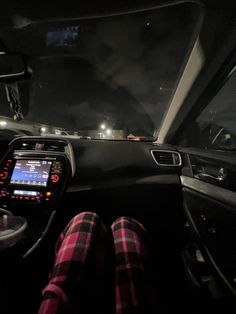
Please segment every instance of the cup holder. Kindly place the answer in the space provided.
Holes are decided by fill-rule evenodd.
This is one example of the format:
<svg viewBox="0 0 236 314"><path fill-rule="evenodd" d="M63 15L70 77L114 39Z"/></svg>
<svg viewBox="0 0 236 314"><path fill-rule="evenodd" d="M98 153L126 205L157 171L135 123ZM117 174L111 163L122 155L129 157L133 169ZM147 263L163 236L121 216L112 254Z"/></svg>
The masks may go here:
<svg viewBox="0 0 236 314"><path fill-rule="evenodd" d="M11 212L0 208L0 252L15 245L16 244L23 238L25 229L27 228L27 222L25 218L18 216L13 216Z"/></svg>

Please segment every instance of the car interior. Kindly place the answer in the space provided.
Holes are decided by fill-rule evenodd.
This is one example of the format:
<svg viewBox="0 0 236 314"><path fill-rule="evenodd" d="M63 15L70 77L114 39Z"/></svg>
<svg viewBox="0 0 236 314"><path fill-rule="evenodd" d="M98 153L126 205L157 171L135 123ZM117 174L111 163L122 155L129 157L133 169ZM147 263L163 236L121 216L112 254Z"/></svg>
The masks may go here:
<svg viewBox="0 0 236 314"><path fill-rule="evenodd" d="M57 1L29 3L15 0L1 5L0 16L0 283L0 308L2 313L37 313L41 300L41 292L46 284L54 259L56 241L62 231L74 216L84 211L97 212L108 227L118 217L127 216L138 219L148 231L154 276L158 292L156 298L158 313L198 314L203 313L229 314L236 313L236 163L236 5L234 1L213 0L179 1L151 0L109 1Z"/></svg>

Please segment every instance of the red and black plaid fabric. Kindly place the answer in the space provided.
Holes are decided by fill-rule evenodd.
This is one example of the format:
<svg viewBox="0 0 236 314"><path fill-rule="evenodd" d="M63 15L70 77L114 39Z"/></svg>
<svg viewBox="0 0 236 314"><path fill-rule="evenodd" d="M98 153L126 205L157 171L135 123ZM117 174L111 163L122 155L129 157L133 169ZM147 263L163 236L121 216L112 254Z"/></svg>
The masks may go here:
<svg viewBox="0 0 236 314"><path fill-rule="evenodd" d="M107 256L104 248L107 244L106 238L110 236L105 226L96 214L86 212L80 214L73 218L61 235L56 246L56 256L54 266L49 276L49 282L43 291L43 300L39 310L39 314L69 313L86 313L99 312L94 301L94 295L90 290L95 274L101 272L103 265L110 263L103 258ZM109 287L110 290L114 288L115 298L115 313L119 314L148 313L148 298L149 288L147 280L148 276L147 271L147 256L145 239L146 237L146 232L143 226L135 220L127 217L121 217L112 224L112 229L115 252L115 287ZM100 282L97 286L97 291L100 291ZM87 302L83 302L85 298ZM91 303L94 307L90 307Z"/></svg>
<svg viewBox="0 0 236 314"><path fill-rule="evenodd" d="M43 300L38 313L42 314L67 313L75 312L75 307L79 307L82 300L84 291L83 286L86 282L85 273L87 273L87 264L89 264L96 243L102 243L106 236L106 229L104 225L96 214L87 212L84 212L74 217L70 222L61 235L56 245L56 256L54 265L49 276L49 282L42 292L43 296Z"/></svg>
<svg viewBox="0 0 236 314"><path fill-rule="evenodd" d="M148 269L149 269L149 263L147 251L146 235L146 231L142 225L137 221L128 217L121 217L112 224L112 229L115 247L116 265L116 286L115 290L116 296L116 314L150 313L148 309L150 305L149 303L150 289Z"/></svg>

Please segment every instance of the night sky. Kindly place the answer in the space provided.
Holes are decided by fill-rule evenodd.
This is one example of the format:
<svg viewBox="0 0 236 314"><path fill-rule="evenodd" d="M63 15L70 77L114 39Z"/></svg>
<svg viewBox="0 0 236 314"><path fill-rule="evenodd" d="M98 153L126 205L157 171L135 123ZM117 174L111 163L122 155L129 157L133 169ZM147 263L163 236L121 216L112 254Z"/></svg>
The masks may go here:
<svg viewBox="0 0 236 314"><path fill-rule="evenodd" d="M31 68L33 75L21 94L29 110L26 119L62 127L72 130L97 129L101 123L105 122L113 129L123 129L130 133L147 136L152 136L155 130L158 130L170 100L183 64L184 58L188 52L196 20L196 15L189 5L185 7L180 6L115 17L78 21L72 25L79 26L78 36L72 44L57 46L47 41L49 32L56 32L65 30L68 25L64 24L33 25L10 33L0 33L0 36L7 46L27 56L27 61ZM25 96L29 93L29 99Z"/></svg>

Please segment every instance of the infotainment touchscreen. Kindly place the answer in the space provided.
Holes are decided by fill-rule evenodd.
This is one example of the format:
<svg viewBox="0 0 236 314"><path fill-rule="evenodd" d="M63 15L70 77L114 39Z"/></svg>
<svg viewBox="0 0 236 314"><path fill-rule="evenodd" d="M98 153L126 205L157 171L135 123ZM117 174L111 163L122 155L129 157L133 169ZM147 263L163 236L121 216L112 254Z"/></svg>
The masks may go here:
<svg viewBox="0 0 236 314"><path fill-rule="evenodd" d="M17 160L14 168L10 182L12 184L19 184L35 186L47 186L48 179L50 170L52 163L51 161L39 160Z"/></svg>

